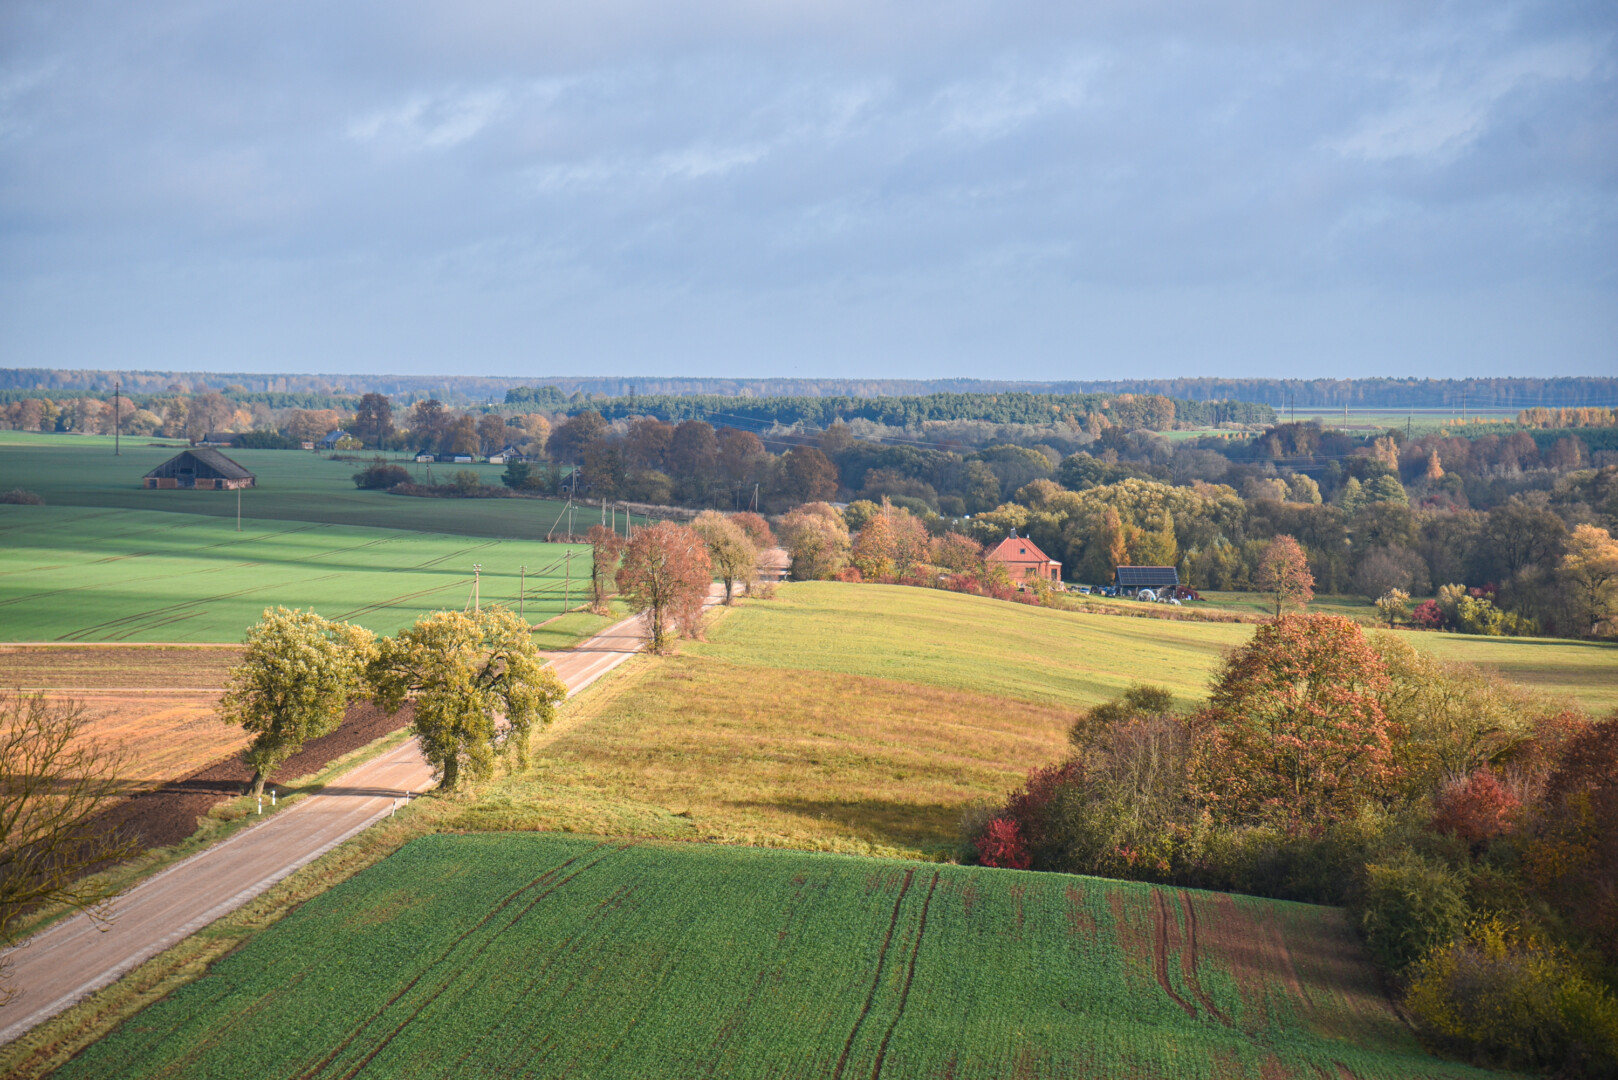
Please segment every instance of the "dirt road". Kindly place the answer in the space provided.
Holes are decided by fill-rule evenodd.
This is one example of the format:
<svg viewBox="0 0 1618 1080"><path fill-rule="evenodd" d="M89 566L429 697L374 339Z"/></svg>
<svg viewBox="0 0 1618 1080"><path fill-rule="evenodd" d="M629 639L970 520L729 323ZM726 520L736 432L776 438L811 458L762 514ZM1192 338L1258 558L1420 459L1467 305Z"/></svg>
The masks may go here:
<svg viewBox="0 0 1618 1080"><path fill-rule="evenodd" d="M15 996L0 1009L0 1044L6 1043L241 905L391 812L398 799L431 785L431 771L413 740L351 771L296 806L155 875L115 900L113 923L100 930L84 915L61 921L8 951L4 957ZM640 620L628 618L569 651L553 654L552 664L572 696L632 656L642 645Z"/></svg>

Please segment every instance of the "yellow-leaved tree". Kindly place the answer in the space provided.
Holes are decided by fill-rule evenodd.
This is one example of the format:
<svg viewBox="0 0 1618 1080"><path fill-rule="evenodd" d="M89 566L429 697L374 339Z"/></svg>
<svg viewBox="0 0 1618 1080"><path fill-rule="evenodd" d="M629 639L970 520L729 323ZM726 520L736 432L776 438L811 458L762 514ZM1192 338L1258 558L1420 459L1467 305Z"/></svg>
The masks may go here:
<svg viewBox="0 0 1618 1080"><path fill-rule="evenodd" d="M408 699L416 705L412 729L446 791L454 791L463 775L475 780L487 779L501 756L519 766L525 765L532 730L553 720L556 706L566 697L566 688L534 646L529 625L504 607L490 607L476 614L442 611L421 617L414 626L381 641L367 672L378 703L393 713Z"/></svg>

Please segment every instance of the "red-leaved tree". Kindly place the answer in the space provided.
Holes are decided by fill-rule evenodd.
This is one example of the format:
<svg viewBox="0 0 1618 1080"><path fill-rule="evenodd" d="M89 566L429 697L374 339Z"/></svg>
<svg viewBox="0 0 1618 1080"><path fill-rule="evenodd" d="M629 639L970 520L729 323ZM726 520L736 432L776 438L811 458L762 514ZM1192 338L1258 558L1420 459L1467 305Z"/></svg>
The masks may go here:
<svg viewBox="0 0 1618 1080"><path fill-rule="evenodd" d="M649 651L659 653L667 650L675 630L693 637L699 632L702 606L713 575L705 541L691 528L668 521L637 530L624 549L616 580L620 592L635 610L644 614Z"/></svg>
<svg viewBox="0 0 1618 1080"><path fill-rule="evenodd" d="M591 527L586 535L592 554L592 610L599 614L606 614L608 610L608 584L613 581L626 540L613 530L598 524Z"/></svg>
<svg viewBox="0 0 1618 1080"><path fill-rule="evenodd" d="M1192 795L1225 823L1270 825L1294 832L1315 831L1354 812L1365 800L1382 792L1393 778L1389 724L1377 699L1389 681L1382 661L1354 622L1340 616L1290 615L1260 626L1249 642L1229 656L1217 678L1208 706L1193 717Z"/></svg>
<svg viewBox="0 0 1618 1080"><path fill-rule="evenodd" d="M1447 785L1437 798L1432 823L1436 830L1454 835L1472 845L1480 845L1510 830L1521 804L1516 795L1487 768L1480 768L1464 779Z"/></svg>
<svg viewBox="0 0 1618 1080"><path fill-rule="evenodd" d="M1254 578L1255 585L1260 591L1271 594L1275 601L1277 618L1281 618L1286 604L1294 604L1301 607L1313 599L1314 580L1308 567L1306 554L1300 544L1290 535L1282 535L1275 538L1263 551Z"/></svg>

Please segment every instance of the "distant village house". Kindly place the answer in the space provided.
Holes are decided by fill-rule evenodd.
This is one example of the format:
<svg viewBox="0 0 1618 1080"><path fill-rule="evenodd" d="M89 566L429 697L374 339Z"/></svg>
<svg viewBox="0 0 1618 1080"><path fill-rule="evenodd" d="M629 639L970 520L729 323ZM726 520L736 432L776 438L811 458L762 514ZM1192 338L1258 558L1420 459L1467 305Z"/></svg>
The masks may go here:
<svg viewBox="0 0 1618 1080"><path fill-rule="evenodd" d="M986 561L1004 565L1013 584L1019 584L1031 580L1043 580L1059 585L1061 578L1061 563L1050 558L1027 537L1017 537L1014 532L986 556Z"/></svg>
<svg viewBox="0 0 1618 1080"><path fill-rule="evenodd" d="M146 474L144 478L144 487L151 489L238 489L256 486L255 475L216 449L197 447L182 452Z"/></svg>

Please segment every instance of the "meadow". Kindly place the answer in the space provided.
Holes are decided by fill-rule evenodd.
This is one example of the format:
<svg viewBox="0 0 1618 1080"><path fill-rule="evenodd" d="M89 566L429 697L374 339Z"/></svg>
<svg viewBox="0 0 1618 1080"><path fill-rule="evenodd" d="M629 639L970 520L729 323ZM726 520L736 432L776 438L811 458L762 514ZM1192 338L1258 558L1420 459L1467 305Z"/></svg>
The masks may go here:
<svg viewBox="0 0 1618 1080"><path fill-rule="evenodd" d="M242 515L255 519L365 526L491 538L538 540L568 527L563 502L539 499L446 499L409 497L355 488L352 478L375 454L353 451L350 460L330 460L329 456L304 451L225 449L226 454L256 474L257 486L241 492ZM238 507L235 491L145 490L141 485L144 474L185 448L182 442L124 438L120 456L114 457L112 438L0 431L0 492L19 487L37 493L50 505L173 512L235 518ZM461 469L473 471L484 485L499 487L502 465L432 465L432 479L442 482ZM599 511L576 505L572 517L579 534L599 520ZM428 467L388 454L388 460L405 465L420 483L428 479ZM617 515L621 530L626 515Z"/></svg>
<svg viewBox="0 0 1618 1080"><path fill-rule="evenodd" d="M574 702L535 748L535 768L502 778L465 805L446 809L445 827L477 830L542 829L937 859L957 854L962 813L975 804L998 801L1034 767L1059 761L1068 751L1066 732L1079 712L1142 680L1171 688L1184 709L1201 702L1224 650L1247 639L1252 626L1154 621L1051 611L958 594L891 586L797 583L783 587L774 601L745 603L713 620L705 642L685 642L672 657L642 659ZM1594 708L1611 699L1618 680L1618 648L1422 634L1414 642L1452 658L1515 664L1510 676Z"/></svg>
<svg viewBox="0 0 1618 1080"><path fill-rule="evenodd" d="M425 837L308 902L213 965L208 973L138 1013L54 1074L62 1080L84 1077L676 1076L913 1077L1454 1077L1487 1075L1427 1057L1394 1013L1339 910L1079 877L834 856L559 836L439 836Z"/></svg>
<svg viewBox="0 0 1618 1080"><path fill-rule="evenodd" d="M471 599L475 564L482 564L481 603L517 606L526 565L525 615L535 623L581 601L589 565L588 547L246 517L238 533L235 520L198 514L47 505L0 507L0 641L238 642L267 606L312 607L327 618L355 622L379 633L393 633L433 609L462 609ZM229 493L195 492L204 499Z"/></svg>

